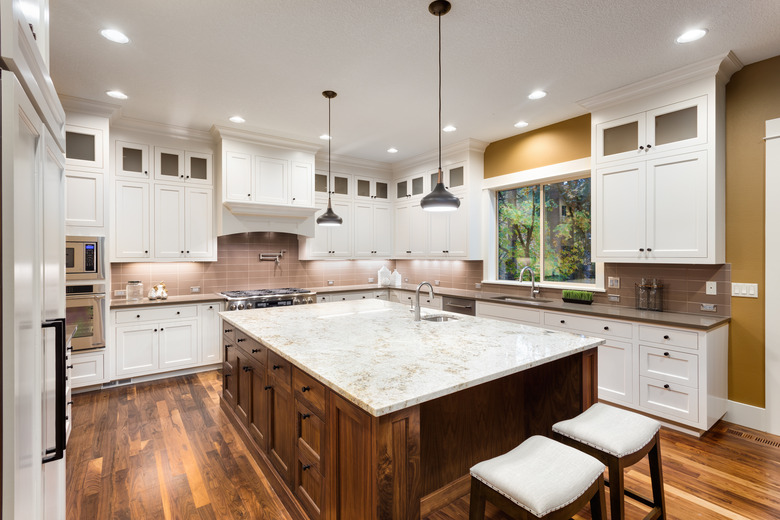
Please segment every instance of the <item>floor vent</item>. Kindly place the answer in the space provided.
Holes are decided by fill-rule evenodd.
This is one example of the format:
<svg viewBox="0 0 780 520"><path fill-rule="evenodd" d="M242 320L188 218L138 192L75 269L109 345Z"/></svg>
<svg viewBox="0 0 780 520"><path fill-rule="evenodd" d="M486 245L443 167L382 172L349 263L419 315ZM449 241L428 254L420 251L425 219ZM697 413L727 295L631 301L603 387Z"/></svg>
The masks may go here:
<svg viewBox="0 0 780 520"><path fill-rule="evenodd" d="M780 441L772 440L765 438L756 436L742 431L729 428L726 431L727 434L735 435L754 442L765 445L777 448L780 448Z"/></svg>

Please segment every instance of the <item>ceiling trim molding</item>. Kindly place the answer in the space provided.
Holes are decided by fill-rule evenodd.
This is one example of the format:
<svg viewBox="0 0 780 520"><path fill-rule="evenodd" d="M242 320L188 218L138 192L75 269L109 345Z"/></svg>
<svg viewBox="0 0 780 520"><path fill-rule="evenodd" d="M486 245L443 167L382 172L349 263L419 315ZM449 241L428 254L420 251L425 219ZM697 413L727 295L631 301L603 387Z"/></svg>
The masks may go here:
<svg viewBox="0 0 780 520"><path fill-rule="evenodd" d="M720 55L683 67L628 85L582 100L577 103L591 112L615 105L645 95L686 84L701 79L716 78L726 84L733 73L741 69L743 64L733 52L729 51L726 55Z"/></svg>
<svg viewBox="0 0 780 520"><path fill-rule="evenodd" d="M111 128L156 135L203 142L213 144L213 138L209 132L200 130L138 119L119 116L111 121Z"/></svg>
<svg viewBox="0 0 780 520"><path fill-rule="evenodd" d="M100 117L111 118L121 111L121 106L109 103L96 101L65 95L60 95L59 98L63 108L67 112L75 112Z"/></svg>
<svg viewBox="0 0 780 520"><path fill-rule="evenodd" d="M314 141L308 141L298 138L278 135L250 130L239 129L225 126L213 125L211 128L210 133L215 139L220 140L226 139L240 141L246 143L307 152L315 153L322 148L322 144Z"/></svg>
<svg viewBox="0 0 780 520"><path fill-rule="evenodd" d="M468 138L461 141L442 147L441 153L443 157L456 154L456 153L471 152L483 153L490 143L471 138ZM433 160L437 160L439 151L435 149L407 159L392 163L393 171L399 171L423 165Z"/></svg>
<svg viewBox="0 0 780 520"><path fill-rule="evenodd" d="M338 168L349 169L347 170L356 169L370 175L371 172L387 175L393 174L392 164L388 163L342 155L335 155L331 154L331 169ZM328 156L326 151L322 150L315 155L315 166L319 168L321 166L327 167Z"/></svg>

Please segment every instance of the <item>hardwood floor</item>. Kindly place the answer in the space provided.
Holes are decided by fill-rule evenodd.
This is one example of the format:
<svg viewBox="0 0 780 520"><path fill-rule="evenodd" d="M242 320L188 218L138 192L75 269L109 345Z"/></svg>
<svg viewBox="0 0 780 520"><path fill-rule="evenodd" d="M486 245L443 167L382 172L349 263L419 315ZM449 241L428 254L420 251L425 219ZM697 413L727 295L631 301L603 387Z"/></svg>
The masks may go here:
<svg viewBox="0 0 780 520"><path fill-rule="evenodd" d="M220 409L219 398L222 386L219 371L209 372L75 395L72 411L74 426L67 449L67 518L72 520L135 519L241 519L286 520L290 518ZM780 519L780 438L721 421L701 439L666 429L662 429L662 454L668 520L708 519L761 520ZM467 520L468 499L467 495L421 520ZM643 461L626 471L626 486L650 495L647 464ZM627 501L627 520L640 520L644 515L645 509ZM508 519L489 505L487 518L494 520ZM575 519L590 520L587 508Z"/></svg>

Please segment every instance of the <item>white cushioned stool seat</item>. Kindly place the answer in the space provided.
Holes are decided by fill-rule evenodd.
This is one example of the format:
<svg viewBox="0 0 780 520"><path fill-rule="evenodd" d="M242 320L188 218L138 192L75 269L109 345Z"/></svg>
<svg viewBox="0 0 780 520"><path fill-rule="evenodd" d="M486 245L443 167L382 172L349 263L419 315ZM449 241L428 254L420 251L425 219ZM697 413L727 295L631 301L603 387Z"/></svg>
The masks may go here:
<svg viewBox="0 0 780 520"><path fill-rule="evenodd" d="M533 436L505 454L477 464L470 469L471 476L488 486L537 517L541 517L574 502L588 490L604 471L605 465L594 458L575 449L542 436Z"/></svg>
<svg viewBox="0 0 780 520"><path fill-rule="evenodd" d="M660 428L660 423L650 418L601 403L595 403L587 410L573 419L562 421L553 425L553 431L561 435L568 437L617 457L623 457L641 449L651 441Z"/></svg>

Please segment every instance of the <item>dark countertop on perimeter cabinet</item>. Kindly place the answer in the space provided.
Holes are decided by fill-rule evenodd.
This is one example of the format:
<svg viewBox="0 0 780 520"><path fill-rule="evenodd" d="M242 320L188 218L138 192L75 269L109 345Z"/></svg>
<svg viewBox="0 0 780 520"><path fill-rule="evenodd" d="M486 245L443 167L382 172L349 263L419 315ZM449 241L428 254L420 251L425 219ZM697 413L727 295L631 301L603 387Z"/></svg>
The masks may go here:
<svg viewBox="0 0 780 520"><path fill-rule="evenodd" d="M196 294L176 296L170 296L164 300L150 300L146 298L139 300L114 299L110 301L109 309L143 307L148 307L164 305L189 304L205 303L219 301L225 301L225 296L214 293L206 293L204 294Z"/></svg>

